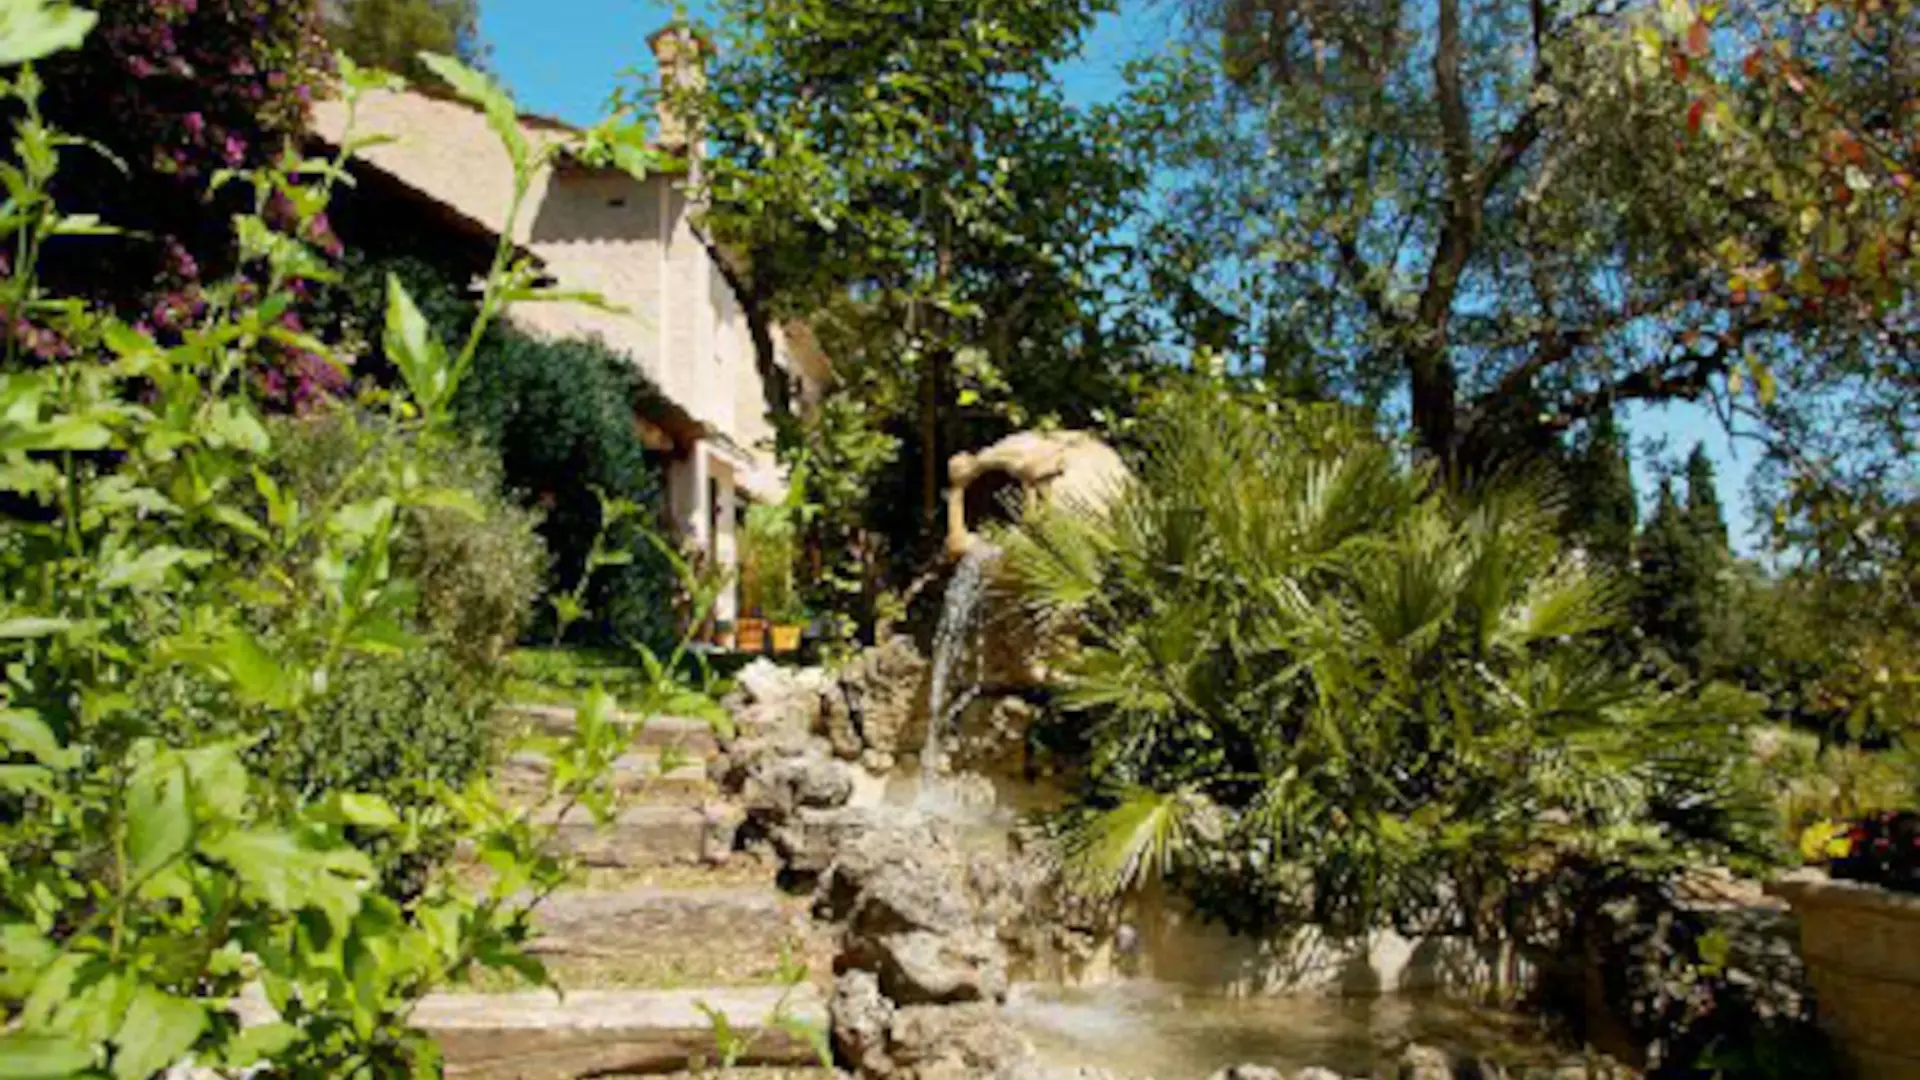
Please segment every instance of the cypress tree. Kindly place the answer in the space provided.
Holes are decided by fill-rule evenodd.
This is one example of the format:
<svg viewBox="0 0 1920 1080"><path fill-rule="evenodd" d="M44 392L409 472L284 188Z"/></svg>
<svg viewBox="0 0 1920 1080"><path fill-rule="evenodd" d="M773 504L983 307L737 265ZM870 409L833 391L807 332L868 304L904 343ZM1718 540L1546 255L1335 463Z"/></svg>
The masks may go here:
<svg viewBox="0 0 1920 1080"><path fill-rule="evenodd" d="M1724 556L1728 553L1728 530L1717 492L1717 482L1714 467L1702 444L1696 443L1686 463L1685 472L1687 483L1686 515L1689 529L1709 552Z"/></svg>
<svg viewBox="0 0 1920 1080"><path fill-rule="evenodd" d="M1599 413L1591 422L1571 467L1573 486L1569 525L1574 535L1594 557L1617 572L1628 573L1633 570L1633 552L1638 510L1633 486L1629 450L1610 409Z"/></svg>
<svg viewBox="0 0 1920 1080"><path fill-rule="evenodd" d="M1705 582L1704 548L1694 534L1686 511L1681 508L1670 477L1662 480L1654 511L1640 539L1639 602L1642 628L1650 640L1672 660L1693 672L1698 672L1701 650L1706 634L1702 601Z"/></svg>

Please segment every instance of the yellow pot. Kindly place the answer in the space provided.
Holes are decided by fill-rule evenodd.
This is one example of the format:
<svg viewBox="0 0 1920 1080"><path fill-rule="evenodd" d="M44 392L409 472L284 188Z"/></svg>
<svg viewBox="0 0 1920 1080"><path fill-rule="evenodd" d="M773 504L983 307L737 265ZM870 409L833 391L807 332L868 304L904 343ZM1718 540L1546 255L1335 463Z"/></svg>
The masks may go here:
<svg viewBox="0 0 1920 1080"><path fill-rule="evenodd" d="M790 654L799 650L804 626L798 625L775 624L772 629L773 651L777 654Z"/></svg>

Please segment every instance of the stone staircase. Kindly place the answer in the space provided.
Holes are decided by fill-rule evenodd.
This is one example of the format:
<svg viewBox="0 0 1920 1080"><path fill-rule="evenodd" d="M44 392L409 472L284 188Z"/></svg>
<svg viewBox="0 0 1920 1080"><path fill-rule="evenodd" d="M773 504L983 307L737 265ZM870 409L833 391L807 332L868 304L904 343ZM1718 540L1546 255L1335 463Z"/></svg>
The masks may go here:
<svg viewBox="0 0 1920 1080"><path fill-rule="evenodd" d="M448 1076L492 1080L567 1080L587 1076L670 1075L718 1066L723 1058L715 1014L741 1039L733 1065L747 1076L824 1077L812 1038L792 1025L774 1023L775 1014L824 1034L831 947L809 914L807 898L788 895L775 886L776 867L730 852L731 813L707 778L707 765L719 748L705 723L667 718L640 724L630 750L615 766L615 781L632 802L605 828L577 807L563 816L549 809L536 818L555 827L556 843L581 858L580 880L548 898L536 915L542 933L533 950L545 961L561 992L484 986L428 997L414 1018L443 1045ZM547 762L524 752L502 762L493 779L508 800L530 800L545 789ZM572 730L572 710L547 705L512 708L509 721L557 733Z"/></svg>

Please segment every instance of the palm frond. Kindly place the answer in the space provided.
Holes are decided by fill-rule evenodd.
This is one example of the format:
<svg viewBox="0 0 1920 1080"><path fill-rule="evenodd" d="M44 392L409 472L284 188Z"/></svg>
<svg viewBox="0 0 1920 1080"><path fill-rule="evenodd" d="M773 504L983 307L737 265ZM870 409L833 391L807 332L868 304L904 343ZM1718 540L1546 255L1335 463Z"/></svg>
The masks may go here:
<svg viewBox="0 0 1920 1080"><path fill-rule="evenodd" d="M1112 899L1169 876L1189 852L1191 818L1201 806L1191 792L1161 792L1140 788L1123 792L1118 803L1107 810L1090 811L1062 836L1063 863L1070 885L1085 896Z"/></svg>

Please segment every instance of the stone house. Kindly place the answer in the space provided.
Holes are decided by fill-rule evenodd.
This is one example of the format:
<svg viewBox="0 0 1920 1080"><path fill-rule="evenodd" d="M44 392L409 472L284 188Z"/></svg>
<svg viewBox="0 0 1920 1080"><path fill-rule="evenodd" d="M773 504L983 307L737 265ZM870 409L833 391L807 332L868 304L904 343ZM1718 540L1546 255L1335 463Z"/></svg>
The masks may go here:
<svg viewBox="0 0 1920 1080"><path fill-rule="evenodd" d="M624 311L619 314L572 302L522 304L510 311L510 321L531 334L555 339L596 337L628 357L659 390L667 405L635 420L648 444L664 461L668 499L664 514L685 544L727 570L737 568L736 533L746 502L782 499L786 488L772 458L770 412L817 402L831 375L827 359L803 323L776 326L774 370L761 372L744 313L718 259L722 257L700 231L684 173L656 173L639 180L622 171L592 167L564 157L535 175L510 239L541 265L554 288L597 293ZM353 121L355 135L393 137L355 154L354 173L380 188L388 228L432 230L441 249L465 246L470 264L481 267L503 228L513 186L510 160L480 110L432 91L373 92L362 99ZM666 78L698 78L701 41L683 29L669 27L649 40ZM345 104L333 100L315 106L315 136L337 146L348 122ZM698 168L699 143L669 116L660 123L660 145ZM520 126L534 146L551 145L574 131L561 121L525 115ZM738 614L737 595L723 596L715 617L730 620Z"/></svg>

